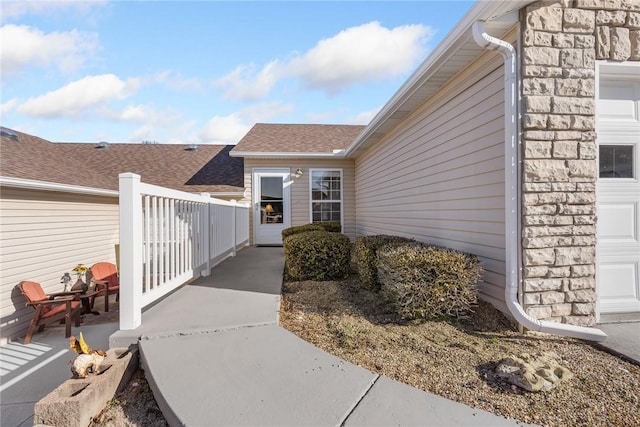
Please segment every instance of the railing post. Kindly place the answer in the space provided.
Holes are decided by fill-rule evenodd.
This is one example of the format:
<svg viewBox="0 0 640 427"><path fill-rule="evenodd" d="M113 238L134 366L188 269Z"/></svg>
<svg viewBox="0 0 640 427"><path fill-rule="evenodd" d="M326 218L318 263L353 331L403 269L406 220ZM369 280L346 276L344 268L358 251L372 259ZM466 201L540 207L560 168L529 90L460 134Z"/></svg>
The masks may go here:
<svg viewBox="0 0 640 427"><path fill-rule="evenodd" d="M120 287L119 313L121 330L133 330L141 325L142 307L142 267L143 263L142 206L140 193L141 181L140 175L129 173L121 173L119 177L119 211L120 267L119 275Z"/></svg>
<svg viewBox="0 0 640 427"><path fill-rule="evenodd" d="M237 235L236 221L237 207L237 202L234 198L231 201L233 207L232 220L233 239L232 242L233 247L232 250L232 256L236 257Z"/></svg>
<svg viewBox="0 0 640 427"><path fill-rule="evenodd" d="M204 254L206 257L206 264L205 271L201 275L204 277L209 276L211 271L211 250L210 245L211 223L211 218L210 216L211 212L210 205L211 207L210 193L204 192L200 195L206 198L206 206L203 212L203 216L201 224L201 228L204 235L204 240L203 244L204 248Z"/></svg>

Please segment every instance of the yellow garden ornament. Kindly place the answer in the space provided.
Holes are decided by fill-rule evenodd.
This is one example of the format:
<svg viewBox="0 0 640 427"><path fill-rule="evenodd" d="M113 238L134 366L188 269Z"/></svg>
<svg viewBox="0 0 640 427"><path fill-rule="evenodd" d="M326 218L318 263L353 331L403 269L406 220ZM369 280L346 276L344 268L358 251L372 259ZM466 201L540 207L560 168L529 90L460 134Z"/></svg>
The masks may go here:
<svg viewBox="0 0 640 427"><path fill-rule="evenodd" d="M82 264L78 264L77 266L72 269L72 271L76 273L78 277L79 278L84 275L85 275L89 268Z"/></svg>
<svg viewBox="0 0 640 427"><path fill-rule="evenodd" d="M88 345L84 339L82 332L80 332L78 340L73 336L70 337L70 349L74 351L79 354L90 354L92 351L91 347Z"/></svg>
<svg viewBox="0 0 640 427"><path fill-rule="evenodd" d="M89 372L96 374L99 372L102 363L106 357L106 353L102 350L94 350L86 343L81 331L77 340L74 336L70 336L70 349L79 354L73 362L72 365L71 370L75 378L86 378Z"/></svg>

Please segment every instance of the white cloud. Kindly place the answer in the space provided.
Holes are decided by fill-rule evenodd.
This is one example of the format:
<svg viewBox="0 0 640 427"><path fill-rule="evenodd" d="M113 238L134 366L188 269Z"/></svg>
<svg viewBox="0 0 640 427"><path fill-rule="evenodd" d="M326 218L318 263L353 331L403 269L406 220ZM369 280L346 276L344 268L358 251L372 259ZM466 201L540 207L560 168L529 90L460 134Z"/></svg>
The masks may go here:
<svg viewBox="0 0 640 427"><path fill-rule="evenodd" d="M104 106L108 101L125 99L136 91L140 85L139 79L131 79L124 81L112 74L89 76L71 83L59 89L52 91L41 96L29 99L17 108L19 112L30 116L49 118L65 117L70 118L77 118L87 115L90 109Z"/></svg>
<svg viewBox="0 0 640 427"><path fill-rule="evenodd" d="M381 107L372 110L366 111L361 112L355 116L346 119L346 123L349 124L366 125L370 123L370 122L375 116L379 111Z"/></svg>
<svg viewBox="0 0 640 427"><path fill-rule="evenodd" d="M235 144L247 133L251 126L242 120L239 113L233 113L226 116L215 116L210 119L200 132L200 139L202 143L225 144Z"/></svg>
<svg viewBox="0 0 640 427"><path fill-rule="evenodd" d="M104 118L118 122L124 122L138 124L150 130L154 130L158 128L168 129L176 126L180 126L184 119L178 112L168 108L162 110L158 110L152 106L148 105L129 105L120 110L113 110L101 109L98 114Z"/></svg>
<svg viewBox="0 0 640 427"><path fill-rule="evenodd" d="M153 111L146 107L141 105L134 106L130 105L120 112L116 118L120 120L138 122L142 123L155 120L156 115L155 111Z"/></svg>
<svg viewBox="0 0 640 427"><path fill-rule="evenodd" d="M6 114L10 112L16 108L19 103L18 99L14 98L14 99L9 100L1 104L0 105L0 114Z"/></svg>
<svg viewBox="0 0 640 427"><path fill-rule="evenodd" d="M337 94L352 84L368 81L378 81L394 77L410 71L425 54L425 43L432 34L432 29L422 25L407 25L389 29L381 26L379 22L372 22L367 24L347 29L333 37L322 40L313 48L303 55L292 60L288 66L290 73L299 77L307 86L323 90L331 94Z"/></svg>
<svg viewBox="0 0 640 427"><path fill-rule="evenodd" d="M152 126L148 125L144 125L134 130L131 134L131 140L134 141L153 140L154 134L154 130Z"/></svg>
<svg viewBox="0 0 640 427"><path fill-rule="evenodd" d="M233 71L214 82L214 85L219 87L224 88L224 97L227 99L248 101L255 100L265 97L270 91L280 77L281 72L281 68L278 61L272 61L264 67L256 74L254 65L244 66L238 66Z"/></svg>
<svg viewBox="0 0 640 427"><path fill-rule="evenodd" d="M64 32L54 32L46 34L39 30L28 26L6 25L0 28L0 62L2 66L3 74L14 75L29 66L47 67L55 66L64 72L71 72L81 67L87 58L93 54L98 48L98 36L91 33L85 33L75 30Z"/></svg>
<svg viewBox="0 0 640 427"><path fill-rule="evenodd" d="M406 25L389 29L374 21L370 23L346 29L334 36L320 41L314 47L303 54L294 55L292 59L282 62L275 60L269 63L256 73L256 65L238 66L230 73L214 82L217 86L223 88L225 98L236 100L255 100L265 97L279 80L290 77L300 79L304 86L324 91L332 95L338 94L353 84L389 79L411 71L419 60L426 55L426 44L433 34L433 30L429 26L419 25Z"/></svg>
<svg viewBox="0 0 640 427"><path fill-rule="evenodd" d="M128 141L133 142L140 142L144 140L157 141L162 144L174 144L195 143L199 142L199 138L193 133L196 126L195 120L186 120L182 117L175 115L168 119L159 121L154 118L146 122L141 122L139 126L130 133L128 137Z"/></svg>
<svg viewBox="0 0 640 427"><path fill-rule="evenodd" d="M266 122L272 119L292 113L294 109L294 105L278 102L255 104L244 109L225 116L213 116L202 129L199 136L201 142L205 143L226 144L236 144L250 129L255 123L262 122Z"/></svg>

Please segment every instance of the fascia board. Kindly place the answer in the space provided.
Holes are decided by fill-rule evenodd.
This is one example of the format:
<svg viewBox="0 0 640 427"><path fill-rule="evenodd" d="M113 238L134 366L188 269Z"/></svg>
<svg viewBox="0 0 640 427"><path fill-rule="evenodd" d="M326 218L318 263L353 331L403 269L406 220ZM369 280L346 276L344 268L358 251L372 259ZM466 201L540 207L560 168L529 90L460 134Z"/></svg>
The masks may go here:
<svg viewBox="0 0 640 427"><path fill-rule="evenodd" d="M8 177L0 177L0 186L36 190L62 192L111 197L118 197L119 193L118 191L73 185L50 182L25 179Z"/></svg>
<svg viewBox="0 0 640 427"><path fill-rule="evenodd" d="M231 151L229 156L236 157L240 157L252 159L279 159L290 158L294 159L305 158L319 158L323 159L334 158L345 158L344 151L336 153L320 153L298 152L251 152Z"/></svg>
<svg viewBox="0 0 640 427"><path fill-rule="evenodd" d="M213 197L244 197L244 192L207 192Z"/></svg>

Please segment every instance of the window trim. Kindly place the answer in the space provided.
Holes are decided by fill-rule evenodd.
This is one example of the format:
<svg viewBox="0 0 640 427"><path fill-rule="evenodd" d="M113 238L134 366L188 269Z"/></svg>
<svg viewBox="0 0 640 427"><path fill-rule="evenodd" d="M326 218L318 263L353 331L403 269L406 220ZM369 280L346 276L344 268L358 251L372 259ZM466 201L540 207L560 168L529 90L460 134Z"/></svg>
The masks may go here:
<svg viewBox="0 0 640 427"><path fill-rule="evenodd" d="M314 224L313 217L313 172L340 172L340 193L341 197L339 201L340 203L340 221L342 229L344 230L344 175L343 168L309 168L309 222ZM334 200L329 201L323 201L326 203L337 202Z"/></svg>

